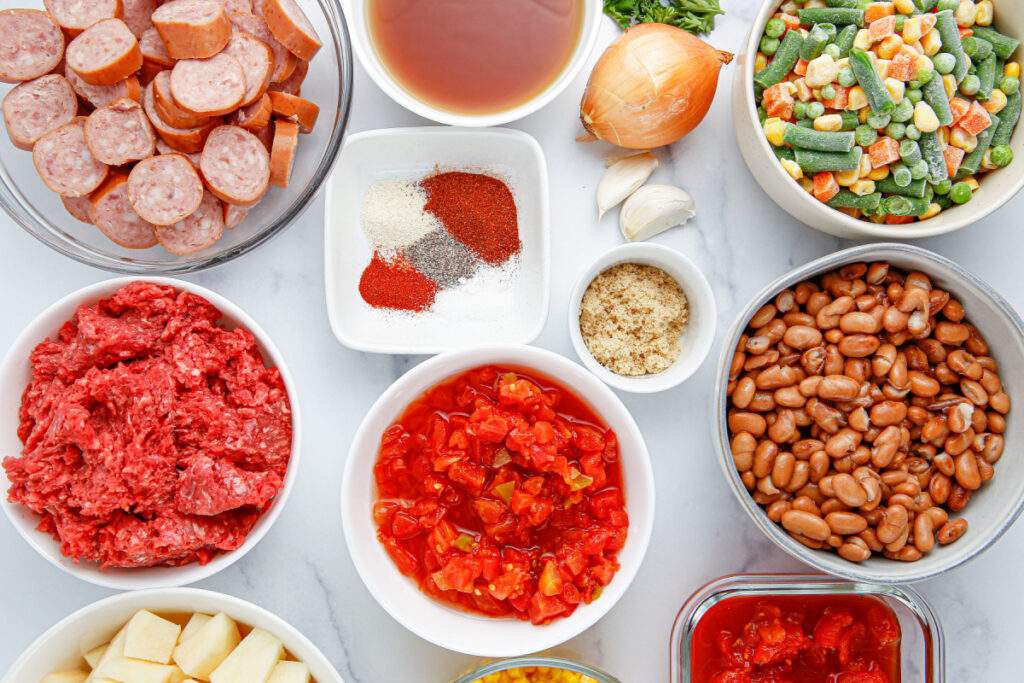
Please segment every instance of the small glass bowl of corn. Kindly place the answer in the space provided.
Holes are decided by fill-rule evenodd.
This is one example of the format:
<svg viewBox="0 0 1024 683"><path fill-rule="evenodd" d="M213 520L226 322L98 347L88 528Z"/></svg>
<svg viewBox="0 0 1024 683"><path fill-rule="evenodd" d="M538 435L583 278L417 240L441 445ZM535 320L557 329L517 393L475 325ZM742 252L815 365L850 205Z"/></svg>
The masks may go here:
<svg viewBox="0 0 1024 683"><path fill-rule="evenodd" d="M561 658L542 656L529 656L486 663L474 671L456 679L453 683L620 683L618 678L584 664Z"/></svg>

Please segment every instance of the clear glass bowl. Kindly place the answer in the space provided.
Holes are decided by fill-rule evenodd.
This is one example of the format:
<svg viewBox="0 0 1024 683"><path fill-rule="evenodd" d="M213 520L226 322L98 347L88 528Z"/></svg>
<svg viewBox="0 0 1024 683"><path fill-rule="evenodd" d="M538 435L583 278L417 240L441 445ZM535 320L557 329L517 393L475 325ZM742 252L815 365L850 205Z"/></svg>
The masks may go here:
<svg viewBox="0 0 1024 683"><path fill-rule="evenodd" d="M901 683L944 683L945 677L944 640L941 626L931 608L921 595L909 587L847 582L826 575L812 574L771 575L737 574L716 579L696 591L681 608L673 626L670 643L670 683L690 683L691 641L696 626L711 607L727 598L743 596L818 595L864 595L881 599L895 614L901 627Z"/></svg>
<svg viewBox="0 0 1024 683"><path fill-rule="evenodd" d="M325 44L312 61L301 94L321 107L320 116L313 132L300 138L289 189L272 187L260 204L252 208L243 224L229 231L210 248L188 256L175 256L158 246L144 250L129 250L114 244L94 227L78 221L68 214L59 197L45 186L35 171L31 153L14 147L5 133L0 134L0 204L10 217L30 234L57 251L86 264L111 271L133 274L178 274L196 271L229 261L261 245L293 223L303 212L323 184L339 152L349 112L353 80L351 42L340 5L334 0L299 0ZM0 0L0 10L27 5L42 7L41 0L28 3L23 0ZM1 96L12 86L4 86Z"/></svg>
<svg viewBox="0 0 1024 683"><path fill-rule="evenodd" d="M542 655L532 655L487 663L479 668L456 679L453 683L474 683L486 675L522 667L547 667L566 670L582 674L602 683L620 683L619 679L592 667L565 658Z"/></svg>

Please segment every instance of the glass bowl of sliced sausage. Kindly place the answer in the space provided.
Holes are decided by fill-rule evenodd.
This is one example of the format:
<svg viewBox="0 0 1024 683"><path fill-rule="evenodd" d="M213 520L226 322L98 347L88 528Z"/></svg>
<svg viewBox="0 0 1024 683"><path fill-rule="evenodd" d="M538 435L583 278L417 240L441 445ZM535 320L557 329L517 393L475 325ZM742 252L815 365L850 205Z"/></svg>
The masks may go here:
<svg viewBox="0 0 1024 683"><path fill-rule="evenodd" d="M1024 508L1024 460L1001 455L1014 453L1024 439L1024 424L1017 415L1020 388L1024 383L1024 325L1015 310L982 280L938 254L904 244L871 244L844 250L796 268L766 287L745 307L726 339L720 361L716 397L721 464L736 497L755 524L784 551L822 571L856 581L903 583L931 578L982 554L1012 525Z"/></svg>
<svg viewBox="0 0 1024 683"><path fill-rule="evenodd" d="M349 37L339 5L328 0L99 0L20 0L0 2L0 79L6 135L0 135L0 205L25 231L64 255L106 270L130 273L186 273L223 263L258 247L293 223L313 200L336 159L347 122L352 88L352 59Z"/></svg>

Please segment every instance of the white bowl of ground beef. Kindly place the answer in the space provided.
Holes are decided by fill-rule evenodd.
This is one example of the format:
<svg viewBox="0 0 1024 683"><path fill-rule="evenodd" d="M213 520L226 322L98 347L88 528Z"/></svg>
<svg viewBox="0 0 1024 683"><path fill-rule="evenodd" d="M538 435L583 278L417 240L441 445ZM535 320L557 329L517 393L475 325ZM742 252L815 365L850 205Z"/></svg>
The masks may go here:
<svg viewBox="0 0 1024 683"><path fill-rule="evenodd" d="M41 556L67 573L94 584L124 590L179 586L205 579L236 562L265 535L282 510L296 478L300 432L295 386L279 351L258 324L235 304L204 287L169 278L141 277L106 280L77 290L48 307L27 326L0 363L0 503L14 527ZM166 324L156 330L147 327L145 316L133 329L112 325L104 312L77 319L79 330L68 324L81 308L109 298L129 285L146 288L156 300L169 291L196 295L171 309L181 314L172 320L204 319L210 330ZM119 414L138 416L140 411L153 411L163 420L175 420L173 429L162 437L173 442L154 443L137 422L122 421L121 430L135 433L128 449L109 426ZM155 356L174 373L175 391L164 391L160 372L148 364L142 380L130 387L118 379ZM183 328L189 333L173 354L164 356L158 350L144 351L140 337L182 340ZM69 432L64 456L30 457L59 432ZM57 368L58 385L44 389L56 411L31 388L34 377L48 376L47 365ZM82 331L82 338L94 339L71 358L61 350ZM231 373L216 373L218 353L235 368ZM89 378L66 368L89 364ZM219 429L225 419L234 420L235 428ZM185 455L168 464L162 461L174 453ZM252 505L243 504L238 496L252 496ZM78 386L86 396L68 396ZM90 527L90 515L105 521ZM167 486L148 486L158 477ZM159 493L167 509L153 502ZM261 471L274 476L249 478ZM167 560L149 567L158 556Z"/></svg>
<svg viewBox="0 0 1024 683"><path fill-rule="evenodd" d="M580 275L570 300L568 319L570 334L575 351L584 365L601 380L619 390L636 393L655 393L675 387L693 375L706 359L715 335L717 312L713 293L704 275L692 261L674 249L650 243L634 243L616 247L600 257ZM667 323L666 303L672 300L674 287L661 276L646 284L644 290L632 292L611 286L597 298L601 304L588 303L588 318L607 316L609 324L600 326L606 333L586 340L581 324L585 295L590 285L599 275L620 264L635 264L660 270L678 285L686 299L685 324ZM627 318L641 308L651 324L634 329ZM615 358L616 371L600 362L597 357Z"/></svg>

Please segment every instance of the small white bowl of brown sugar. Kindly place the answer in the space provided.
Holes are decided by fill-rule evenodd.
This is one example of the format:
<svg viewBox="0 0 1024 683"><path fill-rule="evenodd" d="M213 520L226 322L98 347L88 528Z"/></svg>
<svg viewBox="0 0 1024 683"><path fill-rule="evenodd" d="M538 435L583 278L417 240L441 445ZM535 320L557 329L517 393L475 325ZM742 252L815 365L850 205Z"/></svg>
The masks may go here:
<svg viewBox="0 0 1024 683"><path fill-rule="evenodd" d="M672 248L648 243L633 243L612 249L596 260L581 276L574 289L569 310L569 331L576 353L587 368L607 384L620 390L637 393L660 392L676 386L691 376L706 359L714 338L717 315L713 293L705 277L693 262Z"/></svg>

